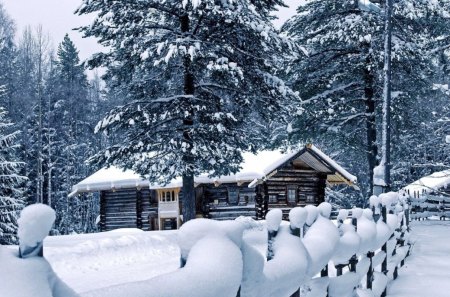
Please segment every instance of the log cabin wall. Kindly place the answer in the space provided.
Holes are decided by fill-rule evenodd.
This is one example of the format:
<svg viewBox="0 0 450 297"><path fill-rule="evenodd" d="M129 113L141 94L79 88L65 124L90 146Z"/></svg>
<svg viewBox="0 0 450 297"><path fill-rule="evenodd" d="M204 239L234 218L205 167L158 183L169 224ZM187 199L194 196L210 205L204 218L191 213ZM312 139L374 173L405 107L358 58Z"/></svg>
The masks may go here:
<svg viewBox="0 0 450 297"><path fill-rule="evenodd" d="M249 182L243 183L226 183L217 185L211 184L205 184L198 187L202 188L196 193L202 193L196 197L198 200L202 201L202 206L197 208L197 212L202 212L204 217L219 220L223 220L234 219L240 216L247 216L256 218L256 206L255 202L256 196L256 188L248 188Z"/></svg>
<svg viewBox="0 0 450 297"><path fill-rule="evenodd" d="M120 228L139 228L145 230L150 230L150 225L149 218L153 212L157 214L158 205L153 192L155 192L148 189L122 189L114 191L101 191L100 196L100 231L108 231Z"/></svg>
<svg viewBox="0 0 450 297"><path fill-rule="evenodd" d="M267 189L262 189L264 200L267 204L267 206L263 206L265 214L269 209L279 208L283 210L283 215L284 219L288 219L288 214L290 209L297 206L313 205L317 205L325 201L325 192L327 176L326 174L307 168L297 168L292 165L290 165L280 169L266 181Z"/></svg>

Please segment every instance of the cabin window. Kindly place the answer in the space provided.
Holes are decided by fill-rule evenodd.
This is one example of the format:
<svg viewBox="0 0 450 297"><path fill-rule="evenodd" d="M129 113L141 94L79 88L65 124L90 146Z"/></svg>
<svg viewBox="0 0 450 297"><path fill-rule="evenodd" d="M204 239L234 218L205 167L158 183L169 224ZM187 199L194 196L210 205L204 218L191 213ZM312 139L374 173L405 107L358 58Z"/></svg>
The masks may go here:
<svg viewBox="0 0 450 297"><path fill-rule="evenodd" d="M251 194L245 197L248 197L247 203L250 204L255 204L255 194Z"/></svg>
<svg viewBox="0 0 450 297"><path fill-rule="evenodd" d="M313 195L307 195L306 197L306 201L311 203L315 202L315 196Z"/></svg>
<svg viewBox="0 0 450 297"><path fill-rule="evenodd" d="M172 191L171 201L175 201L175 193L176 192Z"/></svg>
<svg viewBox="0 0 450 297"><path fill-rule="evenodd" d="M289 186L287 189L287 202L290 203L297 203L297 188L294 186Z"/></svg>
<svg viewBox="0 0 450 297"><path fill-rule="evenodd" d="M277 203L278 201L278 195L269 195L269 203Z"/></svg>
<svg viewBox="0 0 450 297"><path fill-rule="evenodd" d="M238 188L234 187L228 187L228 203L231 205L237 205L239 201L239 193Z"/></svg>

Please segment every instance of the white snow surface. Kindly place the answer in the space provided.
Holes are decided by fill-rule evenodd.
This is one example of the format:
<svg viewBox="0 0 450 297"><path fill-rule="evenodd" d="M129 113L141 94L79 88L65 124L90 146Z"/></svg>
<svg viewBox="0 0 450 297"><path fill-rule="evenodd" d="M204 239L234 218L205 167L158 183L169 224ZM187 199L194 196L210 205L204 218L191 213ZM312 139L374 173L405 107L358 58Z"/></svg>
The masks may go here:
<svg viewBox="0 0 450 297"><path fill-rule="evenodd" d="M17 247L13 248L8 248L0 245L0 296L5 297L26 297L30 296L49 297L74 297L79 296L56 275L46 259L39 257L32 257L24 259L19 258Z"/></svg>
<svg viewBox="0 0 450 297"><path fill-rule="evenodd" d="M44 239L49 233L54 222L56 217L55 212L52 208L46 205L42 204L34 204L24 208L21 212L18 221L19 228L18 231L18 235L20 240L21 246L34 247L44 240Z"/></svg>
<svg viewBox="0 0 450 297"><path fill-rule="evenodd" d="M241 283L243 266L242 259L242 255L239 248L228 238L224 236L208 234L197 242L190 251L187 263L184 267L172 272L158 276L152 279L118 285L95 291L88 292L82 296L95 297L101 296L116 297L132 296L135 297L207 297L211 296L224 297L234 297Z"/></svg>
<svg viewBox="0 0 450 297"><path fill-rule="evenodd" d="M450 259L449 255L450 247L450 221L428 220L426 221L415 221L411 222L411 226L412 230L411 239L413 246L411 254L407 259L404 266L399 269L399 277L388 285L387 297L422 297L426 296L439 297L445 297L449 296L450 288Z"/></svg>
<svg viewBox="0 0 450 297"><path fill-rule="evenodd" d="M91 234L68 235L47 237L44 241L44 255L58 275L77 292L82 295L87 292L126 283L146 280L156 276L176 270L180 264L180 251L177 241L177 231L155 231L147 232L137 229L119 229L113 231Z"/></svg>

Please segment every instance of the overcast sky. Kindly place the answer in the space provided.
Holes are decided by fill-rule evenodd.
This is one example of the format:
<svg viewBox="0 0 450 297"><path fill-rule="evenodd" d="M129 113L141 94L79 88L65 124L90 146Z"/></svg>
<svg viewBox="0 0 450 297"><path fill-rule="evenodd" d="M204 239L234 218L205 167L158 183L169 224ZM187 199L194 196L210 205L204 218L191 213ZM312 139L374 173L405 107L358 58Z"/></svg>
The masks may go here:
<svg viewBox="0 0 450 297"><path fill-rule="evenodd" d="M72 29L79 26L90 24L93 18L85 15L81 16L74 15L73 12L81 5L81 0L0 0L3 4L10 16L15 20L18 32L20 32L28 25L35 27L40 24L43 26L44 32L48 32L53 42L55 48L62 40L67 32L81 53L79 57L83 60L102 48L97 44L95 39L91 39L82 38L82 35ZM284 0L291 8L280 8L279 17L281 19L275 22L278 27L285 20L295 13L295 8L304 0Z"/></svg>

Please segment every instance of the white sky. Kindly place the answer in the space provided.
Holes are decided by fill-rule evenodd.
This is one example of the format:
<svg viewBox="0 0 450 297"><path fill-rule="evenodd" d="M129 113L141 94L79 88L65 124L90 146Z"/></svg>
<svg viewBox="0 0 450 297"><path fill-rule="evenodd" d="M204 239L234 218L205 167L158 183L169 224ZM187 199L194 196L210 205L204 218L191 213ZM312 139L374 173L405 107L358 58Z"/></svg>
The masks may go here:
<svg viewBox="0 0 450 297"><path fill-rule="evenodd" d="M62 40L65 34L68 33L80 52L80 56L81 60L85 60L92 54L101 50L101 46L97 44L95 39L91 39L82 38L82 34L72 29L79 26L90 24L93 18L85 15L81 16L75 15L73 13L81 3L81 0L0 0L4 6L9 15L15 20L18 34L28 25L35 27L40 24L43 26L44 32L48 32L53 42L55 49ZM291 8L282 8L278 14L280 19L275 22L277 28L288 18L294 14L296 7L305 0L284 0Z"/></svg>

